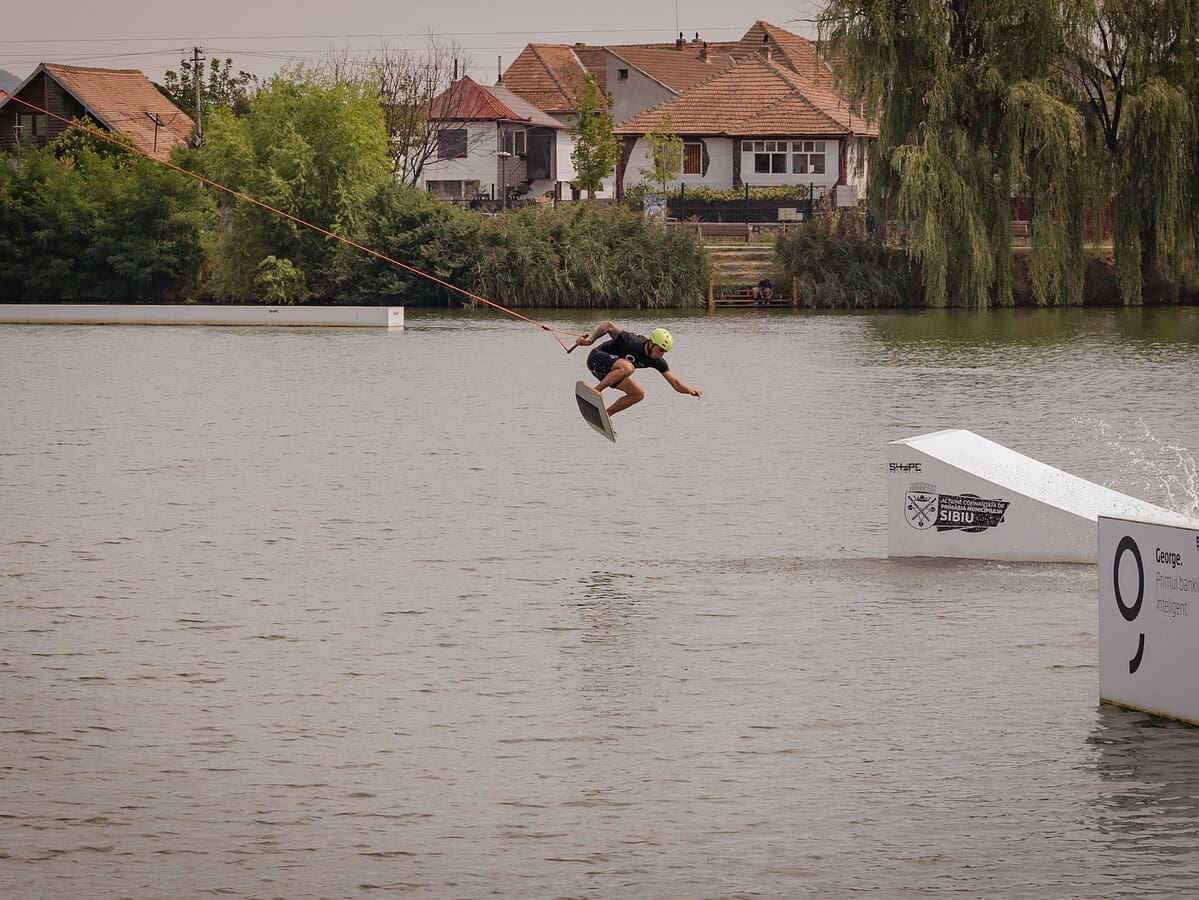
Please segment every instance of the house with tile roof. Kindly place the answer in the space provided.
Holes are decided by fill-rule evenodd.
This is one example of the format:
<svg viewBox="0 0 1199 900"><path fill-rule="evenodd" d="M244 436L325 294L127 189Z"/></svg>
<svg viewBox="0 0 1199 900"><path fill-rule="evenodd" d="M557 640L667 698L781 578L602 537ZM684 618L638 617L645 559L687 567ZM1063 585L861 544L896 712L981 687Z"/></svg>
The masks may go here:
<svg viewBox="0 0 1199 900"><path fill-rule="evenodd" d="M840 96L832 72L809 40L759 19L739 40L726 42L686 40L681 33L673 43L604 46L529 44L505 72L502 81L508 88L568 124L572 121L574 85L586 74L595 75L602 91L610 96L618 133L627 139L622 164L601 197L623 193L627 171L639 180L638 170L649 166L643 138L669 112L686 146L684 183L725 188L803 182L822 191L838 183L863 187L865 148L877 135L877 127L858 116ZM766 112L777 130L771 131L755 119ZM682 120L690 121L693 132L679 131ZM804 132L792 133L785 129L803 126ZM746 65L735 77L731 71Z"/></svg>
<svg viewBox="0 0 1199 900"><path fill-rule="evenodd" d="M416 185L448 199L469 200L484 196L495 198L526 196L537 197L553 191L557 197L576 175L569 156L573 147L563 123L501 85L484 86L464 76L433 100L430 116L437 128L437 155L425 164Z"/></svg>
<svg viewBox="0 0 1199 900"><path fill-rule="evenodd" d="M0 99L0 150L11 151L17 140L34 141L41 147L58 138L68 126L64 121L89 116L105 129L126 136L143 152L159 160L166 160L174 149L187 143L194 133L194 122L186 113L176 107L139 70L116 70L43 63L7 97Z"/></svg>
<svg viewBox="0 0 1199 900"><path fill-rule="evenodd" d="M865 120L831 88L831 76L806 76L775 59L768 42L766 52L757 52L684 93L619 124L615 129L624 144L617 172L620 190L644 180L639 171L650 167L650 148L646 136L669 120L669 129L684 140L682 184L726 189L748 186L809 185L819 197L840 184L839 202L851 201L864 189L866 153L870 142L878 137L877 125Z"/></svg>
<svg viewBox="0 0 1199 900"><path fill-rule="evenodd" d="M549 113L568 127L573 124L575 112L575 94L584 77L594 75L602 94L611 98L614 121L619 122L677 95L734 63L731 54L713 51L703 41L685 42L681 38L673 44L594 46L582 44L529 44L503 74L502 85ZM597 193L599 197L615 196L614 173Z"/></svg>

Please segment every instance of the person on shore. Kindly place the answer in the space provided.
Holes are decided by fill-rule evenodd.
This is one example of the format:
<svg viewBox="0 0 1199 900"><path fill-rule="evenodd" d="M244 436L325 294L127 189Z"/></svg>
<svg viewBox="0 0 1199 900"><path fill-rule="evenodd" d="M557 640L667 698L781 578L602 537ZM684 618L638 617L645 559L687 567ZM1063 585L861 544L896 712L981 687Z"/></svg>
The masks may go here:
<svg viewBox="0 0 1199 900"><path fill-rule="evenodd" d="M655 368L676 392L701 398L702 392L686 385L670 371L664 357L673 345L673 336L665 328L656 328L647 336L623 330L610 321L604 321L589 335L576 338L576 346L589 346L606 335L608 340L592 349L587 360L588 369L599 381L594 390L600 394L609 387L614 387L623 392L624 396L615 401L607 410L609 417L644 399L644 391L631 376L637 368Z"/></svg>
<svg viewBox="0 0 1199 900"><path fill-rule="evenodd" d="M753 289L753 298L760 303L765 303L774 297L774 290L771 281L767 278L762 278Z"/></svg>

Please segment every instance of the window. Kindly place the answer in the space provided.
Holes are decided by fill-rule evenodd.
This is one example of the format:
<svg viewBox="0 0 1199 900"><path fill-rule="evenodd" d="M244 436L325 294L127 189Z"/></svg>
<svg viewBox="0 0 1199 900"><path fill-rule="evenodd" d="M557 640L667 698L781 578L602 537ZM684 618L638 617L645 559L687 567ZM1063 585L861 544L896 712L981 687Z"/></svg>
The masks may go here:
<svg viewBox="0 0 1199 900"><path fill-rule="evenodd" d="M629 70L626 68L619 68L618 71L618 80L627 80L629 76Z"/></svg>
<svg viewBox="0 0 1199 900"><path fill-rule="evenodd" d="M480 194L480 182L476 180L459 181L455 180L428 180L425 189L443 199L458 200L465 200L476 199Z"/></svg>
<svg viewBox="0 0 1199 900"><path fill-rule="evenodd" d="M824 174L826 170L824 141L794 141L793 146L792 171L796 174Z"/></svg>
<svg viewBox="0 0 1199 900"><path fill-rule="evenodd" d="M426 182L426 187L428 191L444 199L455 199L461 197L462 189L462 181L430 180Z"/></svg>
<svg viewBox="0 0 1199 900"><path fill-rule="evenodd" d="M467 156L467 134L466 129L442 129L437 132L438 148L438 157L443 159L458 158L463 158Z"/></svg>
<svg viewBox="0 0 1199 900"><path fill-rule="evenodd" d="M697 175L702 174L701 162L702 160L702 145L698 142L684 142L683 149L683 163L682 170L684 175Z"/></svg>
<svg viewBox="0 0 1199 900"><path fill-rule="evenodd" d="M513 131L501 132L500 139L500 150L505 151L513 155L524 155L526 152L526 133L523 129L518 131Z"/></svg>
<svg viewBox="0 0 1199 900"><path fill-rule="evenodd" d="M754 172L760 174L781 174L787 172L787 161L788 141L749 141L748 143L750 151L754 154Z"/></svg>

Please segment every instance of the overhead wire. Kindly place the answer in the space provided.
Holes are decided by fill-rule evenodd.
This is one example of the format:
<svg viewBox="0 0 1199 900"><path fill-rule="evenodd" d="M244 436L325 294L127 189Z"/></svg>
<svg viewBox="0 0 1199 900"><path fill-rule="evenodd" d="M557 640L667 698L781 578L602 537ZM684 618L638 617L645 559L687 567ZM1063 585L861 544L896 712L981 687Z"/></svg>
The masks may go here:
<svg viewBox="0 0 1199 900"><path fill-rule="evenodd" d="M350 239L286 212L248 195L170 162L158 159L138 147L127 144L107 133L90 128L51 112L17 96L10 96L9 100L15 102L124 149L135 153L190 178L275 214L434 283L549 332L568 354L574 346L568 347L558 335L564 335L579 338L587 335L554 328L412 266L394 259Z"/></svg>

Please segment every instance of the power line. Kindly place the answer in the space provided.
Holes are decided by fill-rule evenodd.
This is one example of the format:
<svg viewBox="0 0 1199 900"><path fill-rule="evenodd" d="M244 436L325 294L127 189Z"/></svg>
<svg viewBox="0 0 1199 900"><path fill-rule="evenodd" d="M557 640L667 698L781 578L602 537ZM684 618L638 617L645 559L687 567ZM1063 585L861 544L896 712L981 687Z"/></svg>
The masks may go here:
<svg viewBox="0 0 1199 900"><path fill-rule="evenodd" d="M313 40L320 39L429 37L429 32L382 33L363 33L290 34L274 35L234 35L190 37L185 40L203 42L253 40ZM538 29L525 29L510 31L457 31L452 34L433 32L431 36L451 38L458 34L465 37L492 36L566 35L589 34L656 33L667 31L662 27L643 27L639 28ZM87 43L126 43L152 41L171 41L185 39L180 37L137 37L67 38L57 36L52 38L38 39L0 39L0 45L40 43L70 44ZM691 26L692 30L707 31L745 31L745 25Z"/></svg>

